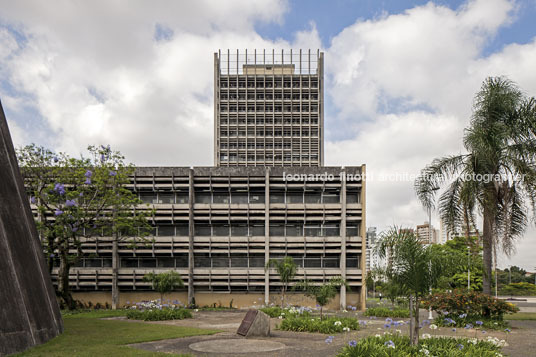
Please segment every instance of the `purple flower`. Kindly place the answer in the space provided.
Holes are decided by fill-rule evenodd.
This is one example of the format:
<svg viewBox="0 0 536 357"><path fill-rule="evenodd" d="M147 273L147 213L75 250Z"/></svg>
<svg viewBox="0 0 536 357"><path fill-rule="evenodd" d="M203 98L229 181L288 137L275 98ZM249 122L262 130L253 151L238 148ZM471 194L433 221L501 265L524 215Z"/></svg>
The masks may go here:
<svg viewBox="0 0 536 357"><path fill-rule="evenodd" d="M352 311L356 311L356 307L354 306L352 306Z"/></svg>
<svg viewBox="0 0 536 357"><path fill-rule="evenodd" d="M452 328L452 331L455 332L456 332L456 328Z"/></svg>
<svg viewBox="0 0 536 357"><path fill-rule="evenodd" d="M60 159L56 156L54 156L53 161L57 163L59 160Z"/></svg>
<svg viewBox="0 0 536 357"><path fill-rule="evenodd" d="M459 318L463 318L462 319L468 316L467 315L466 313L463 314L459 315Z"/></svg>
<svg viewBox="0 0 536 357"><path fill-rule="evenodd" d="M476 321L475 323L480 326L484 324L483 323L482 321Z"/></svg>
<svg viewBox="0 0 536 357"><path fill-rule="evenodd" d="M104 162L105 160L105 155L103 154L101 154L100 158L101 162Z"/></svg>
<svg viewBox="0 0 536 357"><path fill-rule="evenodd" d="M72 207L77 206L77 204L75 200L66 200L65 205L67 207Z"/></svg>
<svg viewBox="0 0 536 357"><path fill-rule="evenodd" d="M54 252L53 254L52 252L49 256L50 258L54 258L55 256Z"/></svg>
<svg viewBox="0 0 536 357"><path fill-rule="evenodd" d="M443 315L447 315L450 313L447 311L443 311Z"/></svg>
<svg viewBox="0 0 536 357"><path fill-rule="evenodd" d="M89 178L92 177L92 171L88 170L87 170L85 174L85 177Z"/></svg>
<svg viewBox="0 0 536 357"><path fill-rule="evenodd" d="M465 345L459 344L457 346L459 350L463 350L464 346Z"/></svg>
<svg viewBox="0 0 536 357"><path fill-rule="evenodd" d="M384 324L384 328L388 328L386 329L391 328L391 325L389 324Z"/></svg>
<svg viewBox="0 0 536 357"><path fill-rule="evenodd" d="M391 340L388 341L383 344L389 348L395 348L395 345L393 341Z"/></svg>
<svg viewBox="0 0 536 357"><path fill-rule="evenodd" d="M112 177L117 175L117 172L112 170L112 171L109 172L109 176L113 176Z"/></svg>
<svg viewBox="0 0 536 357"><path fill-rule="evenodd" d="M36 198L33 196L30 197L30 202L33 204L37 203L36 202Z"/></svg>
<svg viewBox="0 0 536 357"><path fill-rule="evenodd" d="M394 321L390 318L387 318L385 321L386 323L390 324Z"/></svg>
<svg viewBox="0 0 536 357"><path fill-rule="evenodd" d="M64 185L60 183L56 183L54 189L54 191L60 195L64 195L65 193L65 189Z"/></svg>
<svg viewBox="0 0 536 357"><path fill-rule="evenodd" d="M486 334L486 331L484 330L480 331L483 333L481 334Z"/></svg>
<svg viewBox="0 0 536 357"><path fill-rule="evenodd" d="M90 178L86 178L85 182L83 183L89 185L92 183Z"/></svg>
<svg viewBox="0 0 536 357"><path fill-rule="evenodd" d="M77 232L78 231L78 227L72 227L71 230L73 232Z"/></svg>
<svg viewBox="0 0 536 357"><path fill-rule="evenodd" d="M354 340L350 340L352 341L349 341L348 345L351 347L355 347L357 344L358 343Z"/></svg>
<svg viewBox="0 0 536 357"><path fill-rule="evenodd" d="M511 329L507 328L505 330L506 333L510 333L511 331Z"/></svg>
<svg viewBox="0 0 536 357"><path fill-rule="evenodd" d="M430 321L426 319L426 320L423 321L424 326L425 325L429 325L430 323Z"/></svg>
<svg viewBox="0 0 536 357"><path fill-rule="evenodd" d="M58 208L57 208L54 213L56 217L57 216L58 216L64 213L63 211Z"/></svg>
<svg viewBox="0 0 536 357"><path fill-rule="evenodd" d="M325 343L330 344L333 342L333 336L328 336L330 337L326 338Z"/></svg>
<svg viewBox="0 0 536 357"><path fill-rule="evenodd" d="M467 325L463 328L468 329L472 329L473 327L473 325L471 324L465 324Z"/></svg>

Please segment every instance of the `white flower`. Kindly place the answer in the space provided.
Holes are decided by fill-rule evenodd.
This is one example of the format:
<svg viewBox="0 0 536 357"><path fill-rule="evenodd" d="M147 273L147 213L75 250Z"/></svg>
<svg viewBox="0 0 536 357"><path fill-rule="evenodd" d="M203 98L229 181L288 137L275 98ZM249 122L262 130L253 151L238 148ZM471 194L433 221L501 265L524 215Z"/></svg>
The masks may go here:
<svg viewBox="0 0 536 357"><path fill-rule="evenodd" d="M345 309L345 310L342 311L345 313L349 312Z"/></svg>
<svg viewBox="0 0 536 357"><path fill-rule="evenodd" d="M438 326L434 324L431 324L429 327L430 329L435 330L439 327Z"/></svg>
<svg viewBox="0 0 536 357"><path fill-rule="evenodd" d="M431 338L431 335L429 334L423 334L422 337L424 339Z"/></svg>
<svg viewBox="0 0 536 357"><path fill-rule="evenodd" d="M396 329L395 332L400 334L402 331L400 329Z"/></svg>
<svg viewBox="0 0 536 357"><path fill-rule="evenodd" d="M381 335L380 334L376 334L375 337L381 337Z"/></svg>
<svg viewBox="0 0 536 357"><path fill-rule="evenodd" d="M430 354L429 350L426 349L426 348L422 348L418 351L428 356Z"/></svg>
<svg viewBox="0 0 536 357"><path fill-rule="evenodd" d="M335 321L334 324L336 326L341 326L342 324L342 322L340 321Z"/></svg>
<svg viewBox="0 0 536 357"><path fill-rule="evenodd" d="M473 344L476 345L478 341L476 338L472 338L468 340L468 342Z"/></svg>
<svg viewBox="0 0 536 357"><path fill-rule="evenodd" d="M283 319L283 317L281 315L277 318L282 319Z"/></svg>
<svg viewBox="0 0 536 357"><path fill-rule="evenodd" d="M198 309L193 310L196 312L197 312L200 310Z"/></svg>
<svg viewBox="0 0 536 357"><path fill-rule="evenodd" d="M343 331L348 332L350 331L350 328L349 327L345 327L344 326Z"/></svg>

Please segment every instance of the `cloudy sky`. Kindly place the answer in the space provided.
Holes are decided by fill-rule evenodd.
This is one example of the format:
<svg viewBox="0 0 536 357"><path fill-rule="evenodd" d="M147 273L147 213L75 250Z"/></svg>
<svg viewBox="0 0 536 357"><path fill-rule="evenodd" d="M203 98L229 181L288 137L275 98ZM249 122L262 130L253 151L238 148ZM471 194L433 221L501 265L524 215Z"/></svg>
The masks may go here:
<svg viewBox="0 0 536 357"><path fill-rule="evenodd" d="M410 179L394 181L381 178L387 175L414 175L435 157L463 152L461 138L470 118L473 96L487 76L507 75L531 96L536 95L536 1L479 0L463 1L338 0L334 1L291 0L167 1L56 1L52 7L47 1L0 1L0 95L16 146L34 143L78 156L88 144L110 144L137 165L203 166L213 164L213 53L219 49L320 49L325 52L326 87L325 92L326 165L356 165L365 163L370 176L367 191L367 226L377 226L380 230L392 224L413 226L428 219L415 197ZM536 265L536 230L531 228L519 242L516 256L499 258L499 266L516 264L534 272ZM439 225L435 212L432 222Z"/></svg>

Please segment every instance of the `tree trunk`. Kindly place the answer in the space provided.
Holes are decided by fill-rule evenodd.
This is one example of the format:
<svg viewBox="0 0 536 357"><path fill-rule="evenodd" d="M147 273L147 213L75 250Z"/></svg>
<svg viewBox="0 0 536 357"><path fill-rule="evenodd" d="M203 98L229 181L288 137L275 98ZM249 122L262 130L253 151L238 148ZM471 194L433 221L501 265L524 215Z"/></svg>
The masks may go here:
<svg viewBox="0 0 536 357"><path fill-rule="evenodd" d="M483 293L486 294L491 295L491 278L492 266L493 244L493 223L494 219L492 211L488 208L485 207L483 214Z"/></svg>
<svg viewBox="0 0 536 357"><path fill-rule="evenodd" d="M119 307L119 297L118 276L119 261L118 246L118 242L117 237L114 237L112 251L112 309L115 310Z"/></svg>
<svg viewBox="0 0 536 357"><path fill-rule="evenodd" d="M323 306L320 306L320 320L323 320Z"/></svg>
<svg viewBox="0 0 536 357"><path fill-rule="evenodd" d="M415 298L414 315L415 322L414 320L414 327L413 325L414 331L413 336L412 345L418 345L419 341L419 319L420 321L419 314L419 300L416 296Z"/></svg>
<svg viewBox="0 0 536 357"><path fill-rule="evenodd" d="M285 297L286 289L286 285L283 285L282 290L281 308L284 308Z"/></svg>
<svg viewBox="0 0 536 357"><path fill-rule="evenodd" d="M410 343L412 343L413 339L414 332L414 328L415 322L413 316L414 315L413 308L413 297L411 294L409 297L409 304L410 322L409 330L410 338Z"/></svg>
<svg viewBox="0 0 536 357"><path fill-rule="evenodd" d="M66 251L60 253L60 264L58 272L58 293L61 300L64 306L65 307L70 310L74 310L76 308L74 300L70 292L69 284L69 280L70 264L68 260L67 253Z"/></svg>

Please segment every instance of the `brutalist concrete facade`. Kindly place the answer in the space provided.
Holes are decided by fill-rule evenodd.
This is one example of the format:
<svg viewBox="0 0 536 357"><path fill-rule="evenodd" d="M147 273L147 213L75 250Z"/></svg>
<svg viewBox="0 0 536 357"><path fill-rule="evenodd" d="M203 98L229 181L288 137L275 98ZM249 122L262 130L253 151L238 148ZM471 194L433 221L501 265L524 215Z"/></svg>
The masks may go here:
<svg viewBox="0 0 536 357"><path fill-rule="evenodd" d="M324 113L323 90L323 53L319 51L280 51L228 51L214 53L214 160L216 166L323 166L323 129Z"/></svg>
<svg viewBox="0 0 536 357"><path fill-rule="evenodd" d="M149 244L131 248L127 242L120 244L121 265L119 271L119 285L122 292L147 291L151 286L142 280L145 274L173 269L179 272L187 284L188 300L200 301L199 295L228 293L235 294L262 294L264 303L279 302L270 296L279 293L282 286L274 269L266 270L265 265L270 258L293 257L299 268L295 281L309 279L317 283L324 283L334 276L343 276L349 283L353 298L348 301L343 289L339 302L344 308L347 303L364 305L363 273L365 269L365 182L361 178L366 167L301 167L297 168L283 167L139 167L132 178L131 188L145 204L137 209L155 209L152 221L155 228ZM83 244L83 251L89 256L81 261L80 266L71 269L71 283L74 290L81 292L111 290L111 257L112 243L110 237L98 237Z"/></svg>
<svg viewBox="0 0 536 357"><path fill-rule="evenodd" d="M3 109L0 103L0 355L15 353L45 342L62 332L63 324L51 281L44 259L40 243L21 177Z"/></svg>

